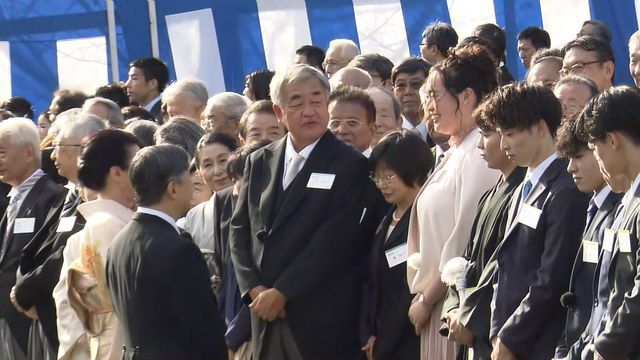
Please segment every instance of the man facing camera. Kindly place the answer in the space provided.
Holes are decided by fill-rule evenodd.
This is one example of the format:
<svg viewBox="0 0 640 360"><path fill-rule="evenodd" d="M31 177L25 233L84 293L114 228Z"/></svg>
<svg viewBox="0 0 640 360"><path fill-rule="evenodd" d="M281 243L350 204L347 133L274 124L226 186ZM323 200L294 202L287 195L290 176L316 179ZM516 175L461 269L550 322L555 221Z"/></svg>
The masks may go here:
<svg viewBox="0 0 640 360"><path fill-rule="evenodd" d="M348 144L368 158L371 153L371 145L375 130L376 110L374 102L368 94L363 90L350 86L338 88L332 92L329 98L329 129L338 139L343 141Z"/></svg>
<svg viewBox="0 0 640 360"><path fill-rule="evenodd" d="M254 354L256 359L358 358L360 354L359 315L361 280L358 266L368 249L368 239L361 235L363 219L371 212L366 209L364 192L369 185L367 160L351 147L337 139L327 128L329 121L328 103L329 85L325 75L310 66L297 65L275 75L270 88L276 115L289 131L286 137L251 154L246 163L242 185L231 225L230 248L241 294L251 311Z"/></svg>
<svg viewBox="0 0 640 360"><path fill-rule="evenodd" d="M145 148L136 154L129 168L129 175L139 203L138 211L133 218L114 240L107 259L106 279L114 309L117 315L124 334L123 359L225 359L227 354L224 339L224 326L216 311L217 305L210 284L208 270L200 251L190 238L183 236L175 223L189 208L193 187L189 173L189 157L185 151L173 145L158 145Z"/></svg>

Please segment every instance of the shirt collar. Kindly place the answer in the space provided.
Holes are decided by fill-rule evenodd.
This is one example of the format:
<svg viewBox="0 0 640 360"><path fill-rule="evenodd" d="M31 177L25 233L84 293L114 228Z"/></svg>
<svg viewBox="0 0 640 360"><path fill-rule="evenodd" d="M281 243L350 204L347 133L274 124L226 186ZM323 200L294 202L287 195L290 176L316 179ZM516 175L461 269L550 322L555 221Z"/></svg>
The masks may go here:
<svg viewBox="0 0 640 360"><path fill-rule="evenodd" d="M293 145L290 133L287 134L285 154L285 158L287 162L293 158L296 153L304 158L306 161L317 144L319 142L320 138L311 144L302 149L300 152L296 152L296 151Z"/></svg>
<svg viewBox="0 0 640 360"><path fill-rule="evenodd" d="M599 210L601 208L611 191L611 189L607 184L606 186L593 196L592 200Z"/></svg>
<svg viewBox="0 0 640 360"><path fill-rule="evenodd" d="M9 198L14 196L20 193L28 193L38 180L45 174L43 170L37 169L26 179L16 187L12 187L7 196Z"/></svg>
<svg viewBox="0 0 640 360"><path fill-rule="evenodd" d="M622 199L621 202L624 206L628 206L629 204L640 184L640 173L639 173L634 180L631 185L629 189L625 194Z"/></svg>
<svg viewBox="0 0 640 360"><path fill-rule="evenodd" d="M71 192L74 192L76 190L76 186L73 182L69 181L63 186L66 188Z"/></svg>
<svg viewBox="0 0 640 360"><path fill-rule="evenodd" d="M557 159L557 154L553 153L535 168L528 171L525 177L525 181L527 180L531 181L532 189L536 186L540 179L543 174L553 161Z"/></svg>
<svg viewBox="0 0 640 360"><path fill-rule="evenodd" d="M174 227L178 234L180 234L180 231L176 223L175 219L172 218L172 217L165 213L161 211L154 209L138 206L137 211L139 213L141 213L156 216L164 220L169 223L172 227Z"/></svg>
<svg viewBox="0 0 640 360"><path fill-rule="evenodd" d="M371 147L367 148L364 152L363 150L362 155L366 157L367 158L369 158L371 154L372 150L372 148Z"/></svg>
<svg viewBox="0 0 640 360"><path fill-rule="evenodd" d="M107 213L125 222L129 221L135 212L116 201L108 199L97 199L80 204L77 209L80 214L86 219L90 218L97 213Z"/></svg>
<svg viewBox="0 0 640 360"><path fill-rule="evenodd" d="M159 95L153 99L143 107L145 110L150 111L157 102L161 100L161 94Z"/></svg>

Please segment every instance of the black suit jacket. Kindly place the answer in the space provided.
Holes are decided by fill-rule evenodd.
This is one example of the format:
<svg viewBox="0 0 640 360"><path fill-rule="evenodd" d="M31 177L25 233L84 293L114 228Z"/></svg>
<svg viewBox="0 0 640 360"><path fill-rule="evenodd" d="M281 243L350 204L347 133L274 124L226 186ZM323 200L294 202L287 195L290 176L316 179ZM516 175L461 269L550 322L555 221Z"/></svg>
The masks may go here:
<svg viewBox="0 0 640 360"><path fill-rule="evenodd" d="M372 288L369 294L370 302L369 316L372 335L376 336L373 352L374 359L393 359L418 358L420 351L420 340L408 318L407 312L413 298L407 283L406 262L389 268L385 252L396 247L407 243L407 234L410 215L410 211L406 211L389 236L386 236L396 207L394 205L383 219L374 236L371 257L371 280Z"/></svg>
<svg viewBox="0 0 640 360"><path fill-rule="evenodd" d="M155 360L170 359L226 359L227 355L224 340L224 326L217 312L217 304L211 288L207 267L199 249L192 241L179 235L171 225L157 216L136 213L133 218L115 238L107 256L106 277L112 303L122 328L126 348L123 357L127 359L151 359Z"/></svg>
<svg viewBox="0 0 640 360"><path fill-rule="evenodd" d="M277 196L282 186L283 163L287 137L253 153L247 161L241 190L231 226L230 248L240 290L246 302L250 302L249 291L259 285L276 288L287 297L286 319L300 351L305 358L353 358L360 355L359 331L360 301L362 289L362 257L368 257L370 240L361 235L362 229L360 225L367 202L365 193L369 182L366 158L326 131L285 193L281 206L276 207ZM254 356L259 357L262 349L263 338L268 331L267 323L252 315L252 338L254 342ZM317 189L306 187L313 173L335 174L335 178L330 189Z"/></svg>
<svg viewBox="0 0 640 360"><path fill-rule="evenodd" d="M153 116L158 124L162 125L164 122L161 111L162 104L162 100L160 98L160 100L156 102L154 106L151 108L150 112Z"/></svg>
<svg viewBox="0 0 640 360"><path fill-rule="evenodd" d="M16 284L16 299L22 308L27 309L35 306L46 337L53 349L57 349L58 345L55 302L52 296L53 290L58 281L63 262L63 250L69 237L84 228L85 220L76 210L81 201L75 203L67 216L75 216L76 220L72 229L68 231L57 232L66 195L63 191L56 204L50 210L45 221L45 225L40 229L23 249Z"/></svg>
<svg viewBox="0 0 640 360"><path fill-rule="evenodd" d="M621 249L621 239L620 230L616 235L615 244L609 270L610 295L607 310L598 333L594 340L596 350L605 358L618 358L640 359L640 304L640 249L639 242L640 220L640 187L634 193L632 198L628 205L625 204L621 229L629 231L629 241L630 249Z"/></svg>
<svg viewBox="0 0 640 360"><path fill-rule="evenodd" d="M13 234L13 223L8 224L6 211L0 223L0 317L4 318L10 326L13 336L22 348L26 350L29 328L31 320L18 312L10 301L9 296L11 289L16 283L16 274L20 262L22 251L36 233L45 226L51 226L44 223L49 211L56 203L64 192L64 188L55 183L46 173L35 184L22 203L15 218L35 218L35 224L33 233ZM5 231L8 227L10 235L3 242Z"/></svg>
<svg viewBox="0 0 640 360"><path fill-rule="evenodd" d="M562 358L566 356L570 348L580 337L588 323L593 306L593 280L597 264L584 262L583 259L583 243L582 243L576 256L572 270L569 288L569 292L574 295L575 303L567 308L567 315L565 327L556 351L556 358ZM600 208L598 210L592 220L590 225L585 230L583 237L583 241L591 241L599 243L599 250L602 251L602 241L605 229L610 228L614 220L617 208L623 195L610 192Z"/></svg>
<svg viewBox="0 0 640 360"><path fill-rule="evenodd" d="M521 359L552 359L565 322L565 312L558 300L568 287L572 264L571 259L575 258L582 236L589 197L578 190L566 169L567 161L563 159L555 159L540 177L538 184L531 191L525 203L541 210L539 218L535 229L518 222L514 209L519 203L519 196L513 198L513 204L510 210L510 224L503 241L496 251L498 264L497 286L493 296L494 310L492 314L490 338L498 335L502 342Z"/></svg>

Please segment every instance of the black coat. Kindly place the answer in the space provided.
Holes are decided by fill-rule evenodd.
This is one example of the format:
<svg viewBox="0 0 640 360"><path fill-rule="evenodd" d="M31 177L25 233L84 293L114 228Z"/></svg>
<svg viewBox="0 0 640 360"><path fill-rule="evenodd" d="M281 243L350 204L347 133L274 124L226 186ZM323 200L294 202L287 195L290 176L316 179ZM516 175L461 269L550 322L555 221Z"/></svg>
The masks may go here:
<svg viewBox="0 0 640 360"><path fill-rule="evenodd" d="M490 338L498 335L504 345L522 359L549 359L554 356L556 347L565 323L566 313L558 300L568 287L572 264L579 247L585 223L585 216L589 197L578 190L570 174L566 171L567 161L563 159L555 159L547 168L519 210L523 210L525 203L541 211L535 229L518 221L519 214L514 211L520 201L520 197L513 197L513 204L509 212L510 224L503 241L496 250L498 266L496 290L493 295L494 308L491 325Z"/></svg>
<svg viewBox="0 0 640 360"><path fill-rule="evenodd" d="M287 137L250 154L244 171L243 184L231 225L230 247L240 290L246 302L250 302L249 291L259 285L276 288L287 297L286 319L301 354L306 358L357 358L360 354L359 325L362 284L362 257L368 257L371 240L362 235L363 214L368 202L364 193L369 186L367 162L364 157L327 131L320 139L287 191L282 190L282 178ZM269 325L252 314L252 335L255 358L260 358L264 336L270 332ZM307 187L312 173L335 174L330 190Z"/></svg>
<svg viewBox="0 0 640 360"><path fill-rule="evenodd" d="M226 359L227 355L224 340L224 326L217 312L217 304L211 288L208 270L200 251L192 241L182 236L166 221L154 215L136 213L133 218L115 238L107 256L106 277L112 303L122 328L127 349L122 357L129 359L151 359L155 360L172 359Z"/></svg>
<svg viewBox="0 0 640 360"><path fill-rule="evenodd" d="M52 181L45 173L35 184L22 203L15 218L35 218L35 224L33 233L15 234L10 235L3 241L5 231L9 226L9 230L12 234L13 224L7 224L7 214L5 213L0 223L0 316L6 320L15 339L26 352L28 334L31 320L18 312L10 301L9 295L12 288L16 283L16 273L18 269L23 249L27 246L35 234L42 229L46 232L45 223L48 212L56 203L64 192L64 188Z"/></svg>

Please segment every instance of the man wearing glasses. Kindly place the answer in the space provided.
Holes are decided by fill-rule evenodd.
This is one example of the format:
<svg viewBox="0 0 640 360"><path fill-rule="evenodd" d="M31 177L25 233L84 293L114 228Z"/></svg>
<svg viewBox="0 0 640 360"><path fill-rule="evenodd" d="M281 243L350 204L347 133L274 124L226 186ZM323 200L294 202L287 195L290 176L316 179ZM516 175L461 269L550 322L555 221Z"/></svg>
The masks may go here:
<svg viewBox="0 0 640 360"><path fill-rule="evenodd" d="M583 36L569 42L563 49L565 53L563 60L563 66L560 71L560 75L575 74L581 75L590 79L596 83L599 93L613 86L613 78L615 67L615 62L612 48L609 44L595 37L589 36Z"/></svg>
<svg viewBox="0 0 640 360"><path fill-rule="evenodd" d="M355 57L361 53L358 47L352 40L346 39L334 39L329 43L329 47L327 50L325 59L322 65L328 78L330 78L339 70L344 67Z"/></svg>
<svg viewBox="0 0 640 360"><path fill-rule="evenodd" d="M403 120L402 127L418 134L423 140L428 142L428 131L426 123L422 122L422 117L420 112L421 106L419 91L424 83L429 72L430 66L426 61L418 57L411 57L403 61L394 68L391 76L393 87L393 92L400 104Z"/></svg>

